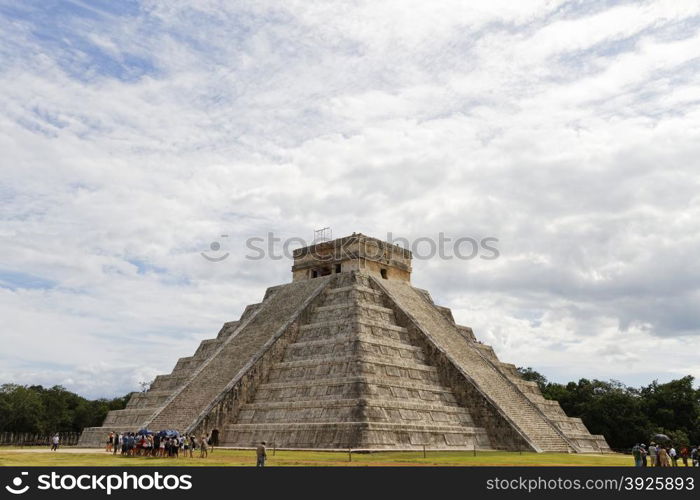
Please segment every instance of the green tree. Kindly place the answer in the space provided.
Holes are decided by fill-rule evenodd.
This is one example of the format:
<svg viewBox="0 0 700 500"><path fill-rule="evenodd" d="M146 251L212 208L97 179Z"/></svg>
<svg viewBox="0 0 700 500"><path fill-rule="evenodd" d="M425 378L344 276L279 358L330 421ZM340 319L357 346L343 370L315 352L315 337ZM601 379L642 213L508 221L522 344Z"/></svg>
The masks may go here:
<svg viewBox="0 0 700 500"><path fill-rule="evenodd" d="M699 391L693 388L694 377L688 376L663 384L655 381L640 390L644 401L646 413L657 428L667 429L671 432L682 431L685 436L697 438L698 430L697 425L700 418L700 404Z"/></svg>
<svg viewBox="0 0 700 500"><path fill-rule="evenodd" d="M537 382L539 388L541 392L544 392L547 386L548 382L547 378L543 375L536 371L530 367L517 367L517 370L520 374L524 380Z"/></svg>
<svg viewBox="0 0 700 500"><path fill-rule="evenodd" d="M19 432L41 432L42 423L45 418L44 408L42 403L41 396L35 391L27 387L14 384L5 384L0 386L0 390L6 402L3 406L8 410L0 424L0 429L4 431Z"/></svg>
<svg viewBox="0 0 700 500"><path fill-rule="evenodd" d="M101 425L108 411L121 409L125 407L130 395L111 399L88 400L60 386L45 388L39 385L31 386L25 386L14 384L0 385L0 431L19 432L28 432L46 434L54 432L78 432L86 427L97 426Z"/></svg>

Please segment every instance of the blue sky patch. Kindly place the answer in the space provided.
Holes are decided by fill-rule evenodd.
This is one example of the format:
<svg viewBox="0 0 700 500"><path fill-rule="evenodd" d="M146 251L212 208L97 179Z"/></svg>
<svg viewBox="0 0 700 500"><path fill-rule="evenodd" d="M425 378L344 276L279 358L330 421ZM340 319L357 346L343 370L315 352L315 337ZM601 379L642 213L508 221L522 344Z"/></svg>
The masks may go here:
<svg viewBox="0 0 700 500"><path fill-rule="evenodd" d="M25 289L49 289L53 288L57 285L56 281L51 280L25 273L5 270L0 270L0 287L12 290Z"/></svg>

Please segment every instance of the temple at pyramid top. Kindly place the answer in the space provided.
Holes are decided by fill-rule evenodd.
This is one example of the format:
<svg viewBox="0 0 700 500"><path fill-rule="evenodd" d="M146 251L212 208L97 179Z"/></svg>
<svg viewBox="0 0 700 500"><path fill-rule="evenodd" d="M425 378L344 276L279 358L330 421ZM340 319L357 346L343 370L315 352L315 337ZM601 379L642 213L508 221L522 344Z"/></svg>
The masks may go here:
<svg viewBox="0 0 700 500"><path fill-rule="evenodd" d="M359 233L353 233L352 235L330 241L321 242L295 250L293 254L294 262L292 269L293 281L302 281L344 272L356 271L372 275L384 279L410 282L412 255L410 251L399 246Z"/></svg>

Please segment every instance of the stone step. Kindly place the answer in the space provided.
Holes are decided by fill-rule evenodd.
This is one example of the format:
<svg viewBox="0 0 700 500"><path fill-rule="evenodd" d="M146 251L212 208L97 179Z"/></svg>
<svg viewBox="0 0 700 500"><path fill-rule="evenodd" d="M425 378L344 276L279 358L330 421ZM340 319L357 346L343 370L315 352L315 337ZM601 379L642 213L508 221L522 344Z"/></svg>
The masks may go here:
<svg viewBox="0 0 700 500"><path fill-rule="evenodd" d="M366 286L354 284L355 285L351 285L333 288L330 288L325 292L330 295L348 292L351 291L357 291L366 293L382 297L382 292Z"/></svg>
<svg viewBox="0 0 700 500"><path fill-rule="evenodd" d="M353 333L343 335L328 339L305 341L300 341L289 345L286 349L309 347L332 345L353 342L358 342L395 348L408 350L416 352L423 352L420 347L407 343L385 338L380 338L366 334L357 334Z"/></svg>
<svg viewBox="0 0 700 500"><path fill-rule="evenodd" d="M419 404L405 402L382 400L367 400L365 405L356 400L327 400L323 401L303 401L283 403L259 403L247 405L241 409L237 423L287 422L342 421L364 420L370 422L399 422L414 423L419 422L432 424L474 425L471 416L465 409L455 406Z"/></svg>
<svg viewBox="0 0 700 500"><path fill-rule="evenodd" d="M399 326L369 319L356 319L349 322L352 324L356 324L369 327L375 327L396 332L407 333L407 329ZM300 327L300 331L337 326L344 326L348 325L348 321L342 320L335 320L331 321L314 322L303 325Z"/></svg>
<svg viewBox="0 0 700 500"><path fill-rule="evenodd" d="M354 317L344 320L340 320L308 323L300 327L300 332L297 342L303 342L317 340L326 340L341 336L345 336L351 334L364 334L375 337L388 339L407 344L411 342L407 329L392 324L385 321L379 321L371 320L364 318Z"/></svg>
<svg viewBox="0 0 700 500"><path fill-rule="evenodd" d="M385 322L389 324L394 324L394 314L393 310L385 307L370 303L362 302L341 302L337 304L318 306L313 310L310 321L314 323L332 321L347 321L354 318L362 318L367 320Z"/></svg>
<svg viewBox="0 0 700 500"><path fill-rule="evenodd" d="M250 304L246 306L242 315L238 323L242 323L250 317L262 307L263 303L253 303L255 304ZM266 290L266 296L271 293L271 289ZM240 325L236 325L237 328ZM271 287L274 288L276 287Z"/></svg>
<svg viewBox="0 0 700 500"><path fill-rule="evenodd" d="M450 406L442 404L435 404L428 402L409 400L402 400L379 398L350 398L348 399L338 398L327 400L303 400L288 402L256 402L243 405L240 410L292 409L295 408L319 408L342 407L385 407L389 408L402 409L426 411L443 411L461 415L468 414L467 410L459 406Z"/></svg>
<svg viewBox="0 0 700 500"><path fill-rule="evenodd" d="M287 346L284 357L284 361L296 361L318 359L339 356L370 356L414 360L423 364L425 360L422 350L418 347L389 339L384 339L364 334L360 335L349 334L339 337L314 341L298 342Z"/></svg>
<svg viewBox="0 0 700 500"><path fill-rule="evenodd" d="M103 426L105 427L118 426L129 426L136 427L140 426L154 413L153 409L148 408L144 409L126 409L109 411L104 421Z"/></svg>
<svg viewBox="0 0 700 500"><path fill-rule="evenodd" d="M357 285L347 286L331 289L326 292L325 305L331 305L344 302L351 302L367 304L374 304L380 306L384 306L384 299L382 294L366 286Z"/></svg>
<svg viewBox="0 0 700 500"><path fill-rule="evenodd" d="M348 301L330 305L317 306L313 312L322 312L352 309L363 309L376 311L390 314L394 313L393 309L370 303L365 303Z"/></svg>
<svg viewBox="0 0 700 500"><path fill-rule="evenodd" d="M161 375L157 376L151 386L152 390L163 391L168 391L172 392L181 387L186 383L189 378L191 374L184 374L178 375Z"/></svg>
<svg viewBox="0 0 700 500"><path fill-rule="evenodd" d="M234 332L240 323L240 321L232 321L224 323L224 324L217 335L216 339L220 341L224 340Z"/></svg>
<svg viewBox="0 0 700 500"><path fill-rule="evenodd" d="M464 407L394 400L357 398L353 399L313 400L306 401L254 403L245 405L240 410L236 422L241 423L285 422L350 421L362 420L370 422L396 422L436 424L474 425L469 413Z"/></svg>
<svg viewBox="0 0 700 500"><path fill-rule="evenodd" d="M437 371L435 367L410 360L395 357L365 356L350 355L346 356L329 356L316 358L308 360L286 361L279 362L274 364L272 370L305 367L313 367L321 365L352 364L367 364L387 366L410 370L415 370L434 373Z"/></svg>
<svg viewBox="0 0 700 500"><path fill-rule="evenodd" d="M384 399L411 399L429 402L439 402L450 405L458 405L451 391L436 383L423 383L409 379L398 379L390 380L385 377L343 376L289 382L267 383L261 385L256 392L256 401L292 401L309 398L320 399L330 399L344 396L349 397L380 397Z"/></svg>
<svg viewBox="0 0 700 500"><path fill-rule="evenodd" d="M306 423L292 422L288 423L238 424L227 426L222 434L222 444L226 446L252 447L263 441L278 448L313 449L317 448L338 449L358 448L358 444L371 449L388 449L399 450L422 449L424 445L430 449L492 449L484 428L469 426L441 425L425 425L379 422L326 422Z"/></svg>
<svg viewBox="0 0 700 500"><path fill-rule="evenodd" d="M237 429L241 430L246 429L264 428L273 429L283 429L287 426L292 427L301 427L309 429L316 429L328 425L336 425L339 427L350 427L359 426L367 428L384 429L395 429L419 431L431 429L445 431L462 432L479 431L481 428L474 426L470 426L435 424L428 425L420 424L395 423L355 421L349 421L347 422L301 422L279 423L266 423L230 424L226 426L226 429Z"/></svg>
<svg viewBox="0 0 700 500"><path fill-rule="evenodd" d="M164 391L150 390L146 392L133 393L126 406L126 409L132 409L155 408L164 402L172 393L172 391L162 390Z"/></svg>
<svg viewBox="0 0 700 500"><path fill-rule="evenodd" d="M392 358L382 358L375 356L346 356L342 357L332 357L303 361L295 361L278 363L273 366L270 372L268 381L273 382L285 380L307 380L322 377L345 375L349 376L370 375L391 378L389 379L408 378L429 383L438 382L437 370L433 367L412 361Z"/></svg>
<svg viewBox="0 0 700 500"><path fill-rule="evenodd" d="M300 381L268 382L260 385L260 389L273 389L304 386L309 387L317 385L321 386L356 383L364 383L372 385L385 385L393 387L400 387L420 390L443 391L451 394L450 390L436 383L425 384L411 379L387 380L381 377L365 376L337 376L331 377L319 378L308 381Z"/></svg>

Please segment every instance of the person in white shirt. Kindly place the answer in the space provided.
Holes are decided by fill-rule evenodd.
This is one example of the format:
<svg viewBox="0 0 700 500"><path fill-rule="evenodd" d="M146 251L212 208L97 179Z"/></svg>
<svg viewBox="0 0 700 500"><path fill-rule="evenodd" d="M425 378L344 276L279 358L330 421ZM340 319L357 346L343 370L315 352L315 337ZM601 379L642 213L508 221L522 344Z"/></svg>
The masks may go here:
<svg viewBox="0 0 700 500"><path fill-rule="evenodd" d="M678 460L677 453L675 447L672 446L669 451L669 458L670 456L672 462L672 466L676 467L678 466L677 461Z"/></svg>
<svg viewBox="0 0 700 500"><path fill-rule="evenodd" d="M60 442L59 434L55 434L52 439L52 445L51 450L56 452L59 446L59 440Z"/></svg>

